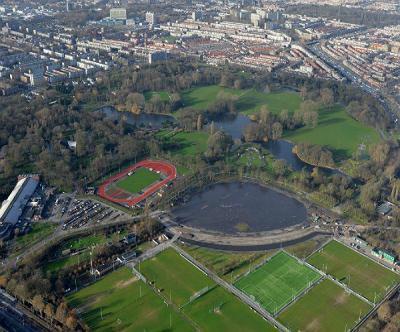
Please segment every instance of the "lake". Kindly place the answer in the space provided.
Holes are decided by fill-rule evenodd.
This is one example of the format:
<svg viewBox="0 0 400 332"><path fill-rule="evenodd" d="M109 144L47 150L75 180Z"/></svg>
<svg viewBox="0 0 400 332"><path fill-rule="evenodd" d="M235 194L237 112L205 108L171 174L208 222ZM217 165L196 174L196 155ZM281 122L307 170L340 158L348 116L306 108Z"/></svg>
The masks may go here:
<svg viewBox="0 0 400 332"><path fill-rule="evenodd" d="M306 223L307 221L307 211L305 206L298 200L272 189L254 183L231 182L212 185L201 192L194 194L187 203L177 206L172 212L178 223L187 226L211 231L232 234L251 232L260 232L271 231Z"/></svg>

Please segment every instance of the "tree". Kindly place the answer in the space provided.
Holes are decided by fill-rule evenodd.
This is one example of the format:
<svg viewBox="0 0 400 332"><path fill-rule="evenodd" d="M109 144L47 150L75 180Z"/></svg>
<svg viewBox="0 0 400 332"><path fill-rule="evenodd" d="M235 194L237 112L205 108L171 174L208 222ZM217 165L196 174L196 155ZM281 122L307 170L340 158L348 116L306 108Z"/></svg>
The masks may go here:
<svg viewBox="0 0 400 332"><path fill-rule="evenodd" d="M321 101L324 106L331 106L334 102L334 96L333 91L329 88L325 88L320 91L320 97Z"/></svg>
<svg viewBox="0 0 400 332"><path fill-rule="evenodd" d="M212 121L210 127L210 135L214 135L216 131L216 129L214 121Z"/></svg>
<svg viewBox="0 0 400 332"><path fill-rule="evenodd" d="M303 85L300 89L300 93L299 93L301 97L303 100L304 101L307 96L308 92L307 88L305 88L307 87Z"/></svg>
<svg viewBox="0 0 400 332"><path fill-rule="evenodd" d="M281 123L277 122L275 122L272 126L272 137L275 141L276 140L282 137L283 130L282 125Z"/></svg>
<svg viewBox="0 0 400 332"><path fill-rule="evenodd" d="M279 119L283 127L288 127L289 117L289 113L287 109L285 109L281 111L279 115Z"/></svg>
<svg viewBox="0 0 400 332"><path fill-rule="evenodd" d="M37 296L36 294L32 300L32 305L36 311L37 310L40 314L42 314L45 307L44 300L43 302L43 297L41 295L37 294Z"/></svg>
<svg viewBox="0 0 400 332"><path fill-rule="evenodd" d="M45 306L44 311L44 313L48 319L50 319L51 324L52 323L54 318L54 307L51 303L47 303Z"/></svg>
<svg viewBox="0 0 400 332"><path fill-rule="evenodd" d="M272 117L271 113L266 105L262 105L264 106L261 106L259 114L259 120L260 124L267 125L272 121Z"/></svg>
<svg viewBox="0 0 400 332"><path fill-rule="evenodd" d="M390 303L386 301L378 308L377 313L379 319L384 322L388 322L389 321L391 316L392 316L392 309Z"/></svg>
<svg viewBox="0 0 400 332"><path fill-rule="evenodd" d="M198 131L202 130L203 126L204 119L203 121L203 115L201 114L199 114L197 120L197 129Z"/></svg>
<svg viewBox="0 0 400 332"><path fill-rule="evenodd" d="M144 107L145 103L145 99L142 93L131 93L127 96L126 101L126 107L128 111L135 113L140 113L141 111Z"/></svg>
<svg viewBox="0 0 400 332"><path fill-rule="evenodd" d="M243 134L244 138L246 142L258 141L260 138L259 125L254 123L251 123L245 127Z"/></svg>
<svg viewBox="0 0 400 332"><path fill-rule="evenodd" d="M65 302L61 302L58 306L55 315L55 317L59 322L64 323L67 316L67 314L68 310L67 305Z"/></svg>
<svg viewBox="0 0 400 332"><path fill-rule="evenodd" d="M78 322L76 316L72 314L70 314L66 319L65 324L68 329L72 331L75 331L78 324Z"/></svg>
<svg viewBox="0 0 400 332"><path fill-rule="evenodd" d="M314 111L307 111L303 113L303 124L309 127L314 128L317 126L318 122L318 112Z"/></svg>
<svg viewBox="0 0 400 332"><path fill-rule="evenodd" d="M207 142L208 148L207 146L207 150L205 154L207 158L212 159L218 159L224 156L224 154L228 152L231 147L233 143L232 138L230 135L228 135L222 131L217 131L216 133L210 136Z"/></svg>

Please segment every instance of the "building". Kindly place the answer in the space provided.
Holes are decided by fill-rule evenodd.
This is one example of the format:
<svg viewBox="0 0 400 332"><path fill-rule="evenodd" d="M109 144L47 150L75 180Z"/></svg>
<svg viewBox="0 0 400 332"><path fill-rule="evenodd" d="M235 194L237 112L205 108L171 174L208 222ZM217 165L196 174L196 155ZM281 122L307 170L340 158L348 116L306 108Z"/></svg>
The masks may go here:
<svg viewBox="0 0 400 332"><path fill-rule="evenodd" d="M378 248L374 248L371 250L371 254L378 258L383 259L392 264L395 264L397 260L397 256L394 254L384 249Z"/></svg>
<svg viewBox="0 0 400 332"><path fill-rule="evenodd" d="M157 18L153 12L146 12L145 18L146 22L150 25L156 25L157 23Z"/></svg>
<svg viewBox="0 0 400 332"><path fill-rule="evenodd" d="M39 184L39 175L24 175L18 177L18 181L15 187L9 196L2 204L0 211L0 224L7 224L16 225L21 215L29 200L32 196L36 190Z"/></svg>
<svg viewBox="0 0 400 332"><path fill-rule="evenodd" d="M195 21L200 21L202 18L202 13L198 11L194 11L193 13L192 11L192 20Z"/></svg>
<svg viewBox="0 0 400 332"><path fill-rule="evenodd" d="M126 20L127 18L127 13L125 8L114 8L110 9L110 19L115 20Z"/></svg>

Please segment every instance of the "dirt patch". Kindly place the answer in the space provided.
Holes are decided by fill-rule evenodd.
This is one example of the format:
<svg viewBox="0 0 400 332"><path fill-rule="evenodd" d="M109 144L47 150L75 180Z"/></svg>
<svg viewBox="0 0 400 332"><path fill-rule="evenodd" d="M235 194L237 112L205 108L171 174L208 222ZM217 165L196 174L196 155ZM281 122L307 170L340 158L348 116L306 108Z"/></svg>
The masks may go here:
<svg viewBox="0 0 400 332"><path fill-rule="evenodd" d="M334 304L335 306L337 305L341 305L345 303L346 303L348 296L348 295L345 291L341 292L338 296L336 296Z"/></svg>
<svg viewBox="0 0 400 332"><path fill-rule="evenodd" d="M313 320L305 327L306 332L307 331L320 331L321 329L320 324L320 320L321 319L317 318Z"/></svg>
<svg viewBox="0 0 400 332"><path fill-rule="evenodd" d="M120 289L124 288L128 286L139 279L136 276L131 278L130 279L117 282L115 286L116 288Z"/></svg>

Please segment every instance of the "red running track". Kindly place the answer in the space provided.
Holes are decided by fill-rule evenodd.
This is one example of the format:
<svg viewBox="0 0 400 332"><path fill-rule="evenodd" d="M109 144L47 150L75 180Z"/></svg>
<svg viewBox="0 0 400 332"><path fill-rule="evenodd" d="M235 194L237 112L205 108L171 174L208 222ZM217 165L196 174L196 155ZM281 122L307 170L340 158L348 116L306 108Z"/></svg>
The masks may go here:
<svg viewBox="0 0 400 332"><path fill-rule="evenodd" d="M98 195L103 198L115 203L117 203L131 207L137 204L143 200L150 196L156 192L162 187L175 179L177 175L175 166L167 162L162 161L144 160L129 167L125 169L121 172L109 178L103 183L102 183L98 189ZM163 181L157 182L152 185L142 194L138 196L131 196L124 198L120 198L116 197L109 193L107 193L109 186L122 178L128 174L129 172L134 171L141 167L150 168L154 170L163 173L166 177Z"/></svg>

